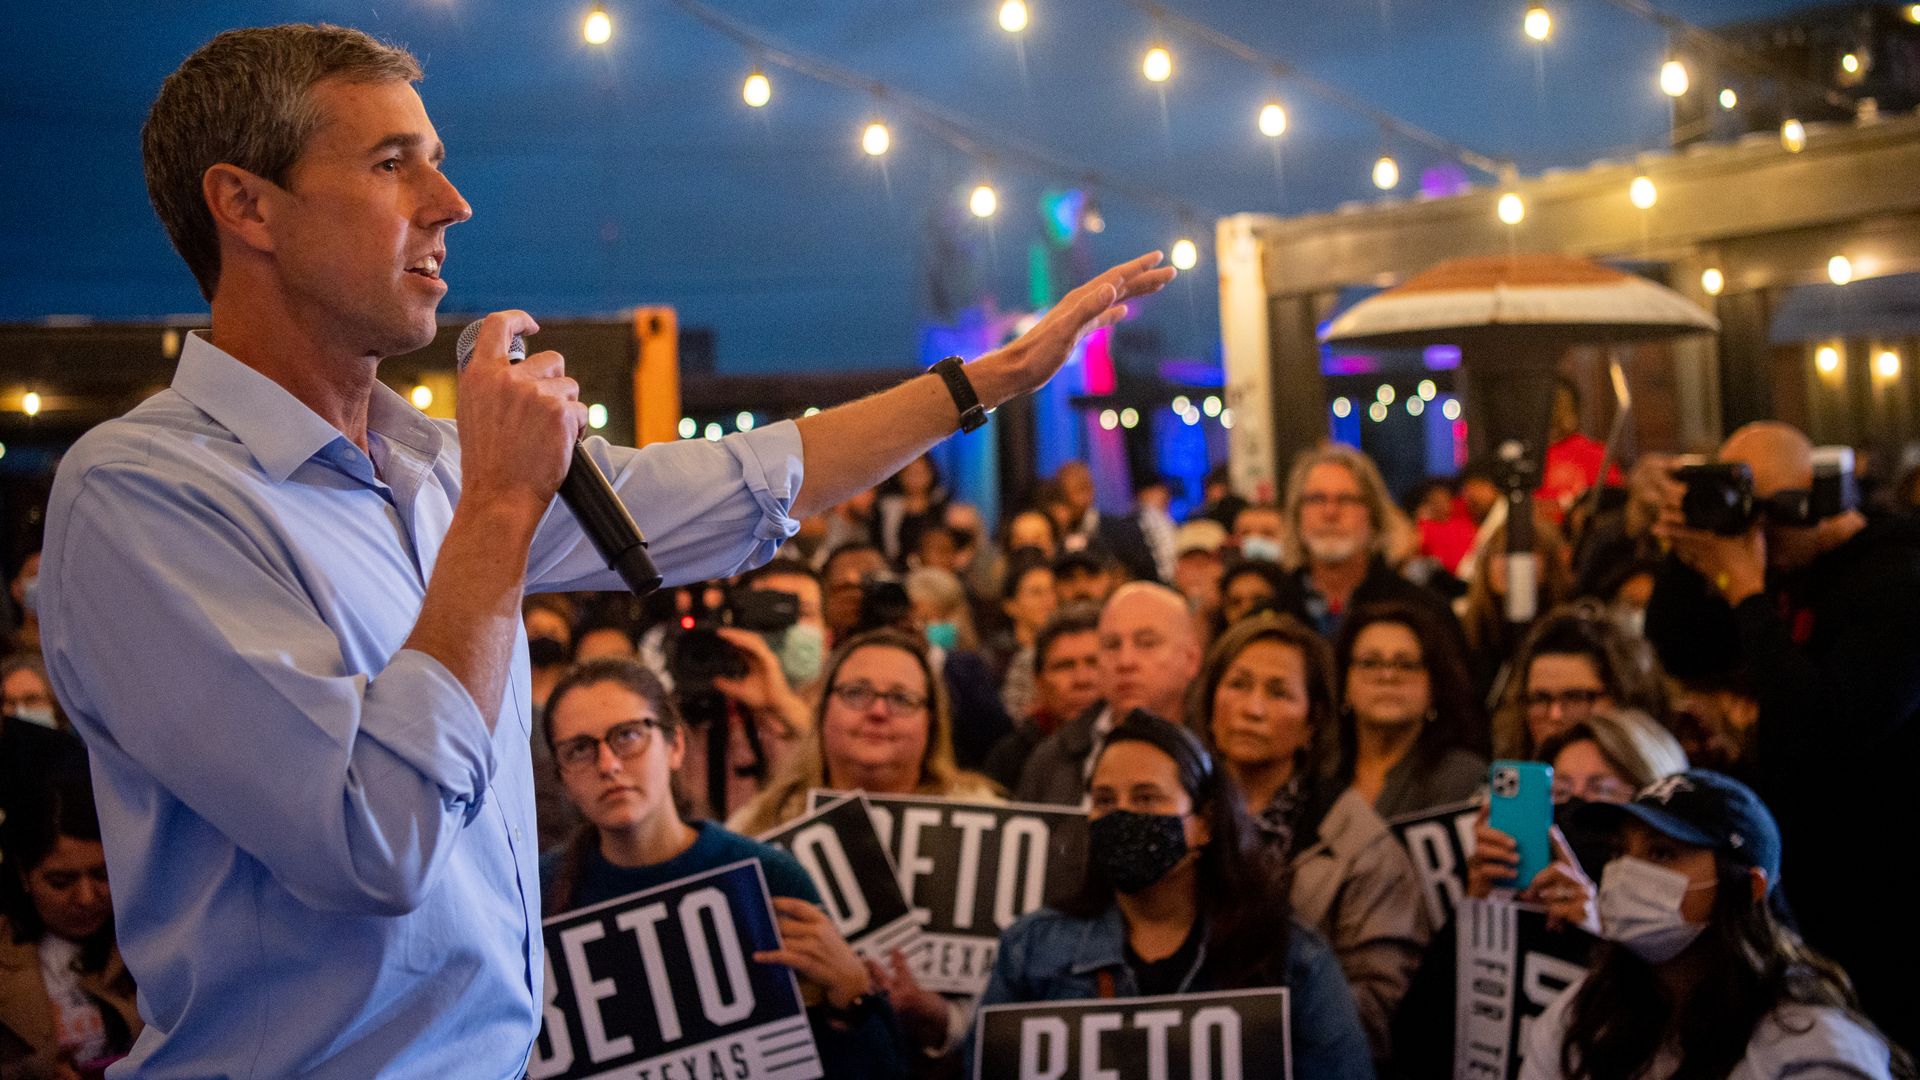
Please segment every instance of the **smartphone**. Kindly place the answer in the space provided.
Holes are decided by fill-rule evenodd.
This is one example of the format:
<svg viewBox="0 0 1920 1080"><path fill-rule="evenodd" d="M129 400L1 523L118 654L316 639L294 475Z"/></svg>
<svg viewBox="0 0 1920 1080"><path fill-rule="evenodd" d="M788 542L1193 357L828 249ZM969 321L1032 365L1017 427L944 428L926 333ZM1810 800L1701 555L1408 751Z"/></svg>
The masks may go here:
<svg viewBox="0 0 1920 1080"><path fill-rule="evenodd" d="M1490 798L1488 824L1516 841L1520 861L1515 876L1507 884L1524 890L1551 861L1552 852L1549 834L1553 818L1551 766L1537 761L1495 760L1489 770Z"/></svg>

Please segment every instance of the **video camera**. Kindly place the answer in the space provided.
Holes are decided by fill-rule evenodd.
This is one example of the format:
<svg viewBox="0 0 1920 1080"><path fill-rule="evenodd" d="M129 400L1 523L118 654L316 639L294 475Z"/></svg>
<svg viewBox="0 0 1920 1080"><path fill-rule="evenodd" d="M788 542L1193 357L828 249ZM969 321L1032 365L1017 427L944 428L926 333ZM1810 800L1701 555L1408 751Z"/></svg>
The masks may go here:
<svg viewBox="0 0 1920 1080"><path fill-rule="evenodd" d="M1763 498L1755 495L1751 468L1742 462L1689 463L1675 469L1673 475L1685 488L1681 506L1686 526L1732 537L1746 533L1763 517L1779 525L1808 527L1857 507L1859 500L1852 448L1826 445L1813 450L1813 481L1808 489L1784 489Z"/></svg>
<svg viewBox="0 0 1920 1080"><path fill-rule="evenodd" d="M792 593L767 589L740 589L717 604L707 602L708 585L694 585L684 590L690 602L666 645L667 664L681 716L690 729L706 732L708 751L707 802L717 818L726 816L726 771L729 754L729 702L714 680L742 678L750 672L744 655L717 632L724 625L771 635L791 628L798 621L798 598ZM768 765L754 722L741 725L753 753L753 763L741 771L764 782Z"/></svg>

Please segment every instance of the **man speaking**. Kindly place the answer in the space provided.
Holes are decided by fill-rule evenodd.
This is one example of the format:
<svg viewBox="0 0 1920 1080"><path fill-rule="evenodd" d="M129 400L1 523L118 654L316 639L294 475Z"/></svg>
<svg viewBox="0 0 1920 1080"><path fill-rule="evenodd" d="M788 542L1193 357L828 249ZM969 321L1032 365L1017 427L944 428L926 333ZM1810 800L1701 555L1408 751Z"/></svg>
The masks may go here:
<svg viewBox="0 0 1920 1080"><path fill-rule="evenodd" d="M537 1030L543 973L529 742L529 668L519 609L523 592L621 587L567 509L552 503L586 414L555 352L508 363L510 337L538 329L523 311L490 314L459 382L457 423L428 420L375 379L380 360L430 343L448 266L447 230L472 212L440 168L444 152L413 85L422 73L412 56L350 29L299 25L225 32L193 54L164 82L143 129L144 167L154 207L211 306L211 330L188 337L171 388L84 437L61 463L51 500L43 565L43 636L58 693L91 748L121 944L148 1027L114 1077L518 1077ZM879 481L953 431L976 396L988 409L1046 382L1083 332L1121 317L1124 303L1171 280L1152 253L1076 289L1023 338L978 360L825 413L712 442L691 440L634 451L591 440L589 448L642 528L669 583L723 576L765 561L803 518Z"/></svg>

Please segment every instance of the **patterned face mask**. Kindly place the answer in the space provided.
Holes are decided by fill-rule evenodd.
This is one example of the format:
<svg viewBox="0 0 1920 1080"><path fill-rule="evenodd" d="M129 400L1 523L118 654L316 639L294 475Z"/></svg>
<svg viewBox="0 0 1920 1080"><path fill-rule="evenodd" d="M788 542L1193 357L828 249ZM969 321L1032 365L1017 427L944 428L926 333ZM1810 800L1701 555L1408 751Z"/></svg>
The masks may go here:
<svg viewBox="0 0 1920 1080"><path fill-rule="evenodd" d="M1114 809L1089 823L1089 854L1117 891L1130 894L1146 889L1166 876L1188 852L1183 814L1155 815Z"/></svg>

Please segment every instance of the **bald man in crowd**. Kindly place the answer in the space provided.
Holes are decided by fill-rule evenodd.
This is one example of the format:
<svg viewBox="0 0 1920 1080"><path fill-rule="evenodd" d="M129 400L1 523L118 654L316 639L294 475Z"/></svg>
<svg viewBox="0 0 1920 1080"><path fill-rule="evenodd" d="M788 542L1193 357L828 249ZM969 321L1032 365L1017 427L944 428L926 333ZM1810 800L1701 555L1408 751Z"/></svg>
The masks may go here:
<svg viewBox="0 0 1920 1080"><path fill-rule="evenodd" d="M1153 582L1129 582L1115 591L1101 610L1098 627L1100 702L1062 725L1035 748L1013 793L1018 801L1077 805L1082 801L1092 761L1112 727L1134 709L1143 709L1168 720L1180 723L1186 689L1198 675L1203 649L1185 598L1172 588Z"/></svg>
<svg viewBox="0 0 1920 1080"><path fill-rule="evenodd" d="M1920 931L1909 899L1875 872L1913 844L1910 831L1920 815L1914 782L1920 762L1920 529L1906 519L1873 519L1854 506L1806 507L1814 479L1812 446L1805 435L1783 422L1758 422L1739 429L1718 451L1718 461L1744 463L1752 472L1758 519L1740 536L1727 536L1687 527L1681 509L1682 485L1671 482L1656 534L1672 546L1648 607L1646 632L1673 673L1682 678L1741 671L1760 703L1747 768L1780 821L1785 859L1781 884L1808 940L1847 968L1871 1017L1896 1041L1911 1047L1919 1030L1908 984L1920 960Z"/></svg>

